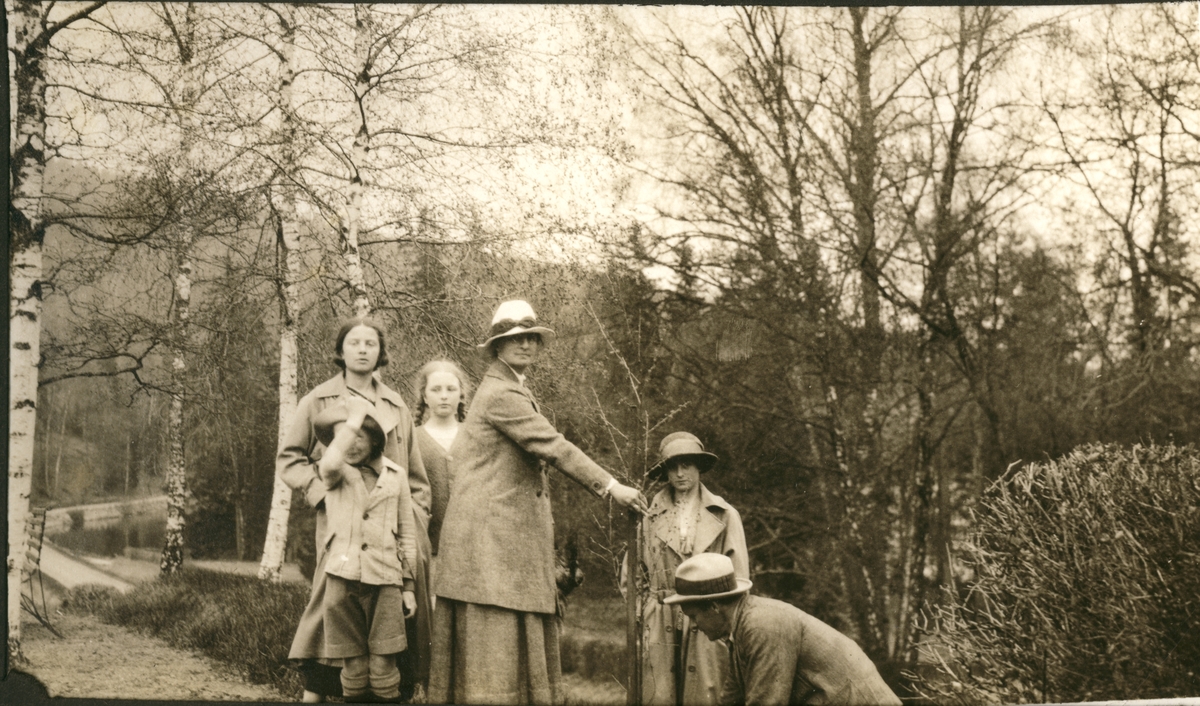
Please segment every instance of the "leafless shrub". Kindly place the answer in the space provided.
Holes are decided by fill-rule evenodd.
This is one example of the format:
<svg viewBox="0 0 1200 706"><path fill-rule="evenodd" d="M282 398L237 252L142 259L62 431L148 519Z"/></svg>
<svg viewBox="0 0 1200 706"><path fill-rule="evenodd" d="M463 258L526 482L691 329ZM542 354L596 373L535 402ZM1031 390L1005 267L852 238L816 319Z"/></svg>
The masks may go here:
<svg viewBox="0 0 1200 706"><path fill-rule="evenodd" d="M934 668L917 681L924 695L940 702L969 703L1082 701L1195 695L1200 689L1195 667L1200 657L1200 614L1195 601L1200 592L1200 456L1193 447L1086 445L1055 462L1032 464L1005 474L986 493L976 510L976 528L961 556L975 578L942 607L924 616L925 642L924 660Z"/></svg>

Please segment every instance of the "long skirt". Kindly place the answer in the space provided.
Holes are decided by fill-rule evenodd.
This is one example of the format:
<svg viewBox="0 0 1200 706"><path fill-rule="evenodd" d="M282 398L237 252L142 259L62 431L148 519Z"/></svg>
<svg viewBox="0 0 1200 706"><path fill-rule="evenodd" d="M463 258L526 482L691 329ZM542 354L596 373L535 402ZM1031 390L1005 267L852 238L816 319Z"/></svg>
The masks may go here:
<svg viewBox="0 0 1200 706"><path fill-rule="evenodd" d="M301 618L288 656L304 677L304 689L325 696L342 696L340 678L341 660L326 658L324 654L324 598L327 581L325 566L328 552L318 543L315 569L312 579L312 589L309 601ZM318 532L323 526L323 517L318 522Z"/></svg>
<svg viewBox="0 0 1200 706"><path fill-rule="evenodd" d="M411 693L410 687L419 684L428 689L432 643L432 613L433 609L432 572L432 550L431 543L423 525L423 513L413 508L421 530L417 532L418 556L415 571L415 595L417 603L417 615L405 621L408 649L397 657L402 679L401 688L403 693Z"/></svg>
<svg viewBox="0 0 1200 706"><path fill-rule="evenodd" d="M526 613L493 606L462 602L440 597L433 621L433 649L428 698L430 704L487 704L500 705L521 704L556 705L562 703L559 639L559 619L555 614Z"/></svg>

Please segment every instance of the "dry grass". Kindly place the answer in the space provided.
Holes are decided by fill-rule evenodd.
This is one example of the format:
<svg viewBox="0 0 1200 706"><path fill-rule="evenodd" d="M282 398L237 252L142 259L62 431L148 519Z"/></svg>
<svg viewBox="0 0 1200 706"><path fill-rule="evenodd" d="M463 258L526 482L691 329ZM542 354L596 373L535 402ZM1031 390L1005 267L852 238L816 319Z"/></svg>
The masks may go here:
<svg viewBox="0 0 1200 706"><path fill-rule="evenodd" d="M626 702L626 696L624 688L614 680L604 681L589 680L577 674L564 674L564 706L623 706Z"/></svg>
<svg viewBox="0 0 1200 706"><path fill-rule="evenodd" d="M63 601L64 609L93 614L104 621L160 637L173 646L199 650L224 664L253 683L270 684L285 694L299 697L301 692L299 674L287 666L287 654L295 629L308 598L309 588L302 584L275 584L248 577L186 568L176 575L141 584L126 595L85 586L67 593Z"/></svg>
<svg viewBox="0 0 1200 706"><path fill-rule="evenodd" d="M174 646L199 649L254 682L270 683L286 695L300 696L298 675L286 665L286 652L309 593L305 584L270 584L253 578L190 568L173 577L145 582L123 597L115 591L86 586L67 593L64 604L69 611L92 614L107 622L128 627L161 637ZM580 596L572 599L564 620L563 655L565 697L567 706L619 705L625 703L625 692L618 679L624 668L624 605L619 596L594 598Z"/></svg>

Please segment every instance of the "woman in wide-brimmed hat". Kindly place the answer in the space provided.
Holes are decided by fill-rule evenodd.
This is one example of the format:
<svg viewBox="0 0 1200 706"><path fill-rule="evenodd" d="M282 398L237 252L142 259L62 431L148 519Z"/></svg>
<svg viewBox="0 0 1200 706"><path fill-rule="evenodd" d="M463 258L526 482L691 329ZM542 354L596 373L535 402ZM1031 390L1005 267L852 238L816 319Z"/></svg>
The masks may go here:
<svg viewBox="0 0 1200 706"><path fill-rule="evenodd" d="M479 347L493 360L478 389L449 453L453 481L440 536L435 592L438 597L434 616L433 651L428 698L430 703L545 704L561 702L553 527L546 465L553 465L600 497L609 497L624 506L643 511L647 508L639 490L623 485L562 436L539 411L537 403L524 383L526 373L555 332L538 323L531 305L520 300L503 302L497 309L486 339Z"/></svg>
<svg viewBox="0 0 1200 706"><path fill-rule="evenodd" d="M661 602L675 590L675 569L689 557L710 551L729 556L739 578L748 579L748 555L743 527L738 512L722 498L710 492L700 481L700 475L713 469L718 457L707 451L697 437L687 432L675 432L661 439L658 462L649 471L650 479L668 483L652 500L643 529L642 570L650 591L643 606L643 653L642 704L700 706L718 703L729 660L724 647L699 637L690 620L677 608ZM623 577L623 591L628 577Z"/></svg>

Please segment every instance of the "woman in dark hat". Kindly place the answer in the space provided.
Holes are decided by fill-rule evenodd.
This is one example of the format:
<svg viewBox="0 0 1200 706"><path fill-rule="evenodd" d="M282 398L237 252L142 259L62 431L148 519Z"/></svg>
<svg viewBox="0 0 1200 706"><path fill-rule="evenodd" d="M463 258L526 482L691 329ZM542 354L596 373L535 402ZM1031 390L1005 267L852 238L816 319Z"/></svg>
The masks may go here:
<svg viewBox="0 0 1200 706"><path fill-rule="evenodd" d="M452 484L440 536L435 586L438 607L434 614L433 650L428 697L430 703L478 704L561 703L561 677L556 595L553 525L545 466L553 465L600 497L609 497L621 505L645 512L645 501L638 490L621 484L553 428L524 384L526 373L555 332L538 324L532 308L525 301L507 301L498 307L487 339L480 346L493 360L478 389L449 453Z"/></svg>
<svg viewBox="0 0 1200 706"><path fill-rule="evenodd" d="M675 591L675 569L689 557L710 551L730 557L738 578L749 579L748 554L740 514L722 498L710 492L700 481L700 475L709 471L718 460L694 435L679 431L664 437L660 443L659 460L649 472L650 479L668 483L653 499L643 525L642 572L649 589L643 608L643 705L704 706L717 704L729 662L725 647L698 636L694 625L677 606L664 605L661 600Z"/></svg>

